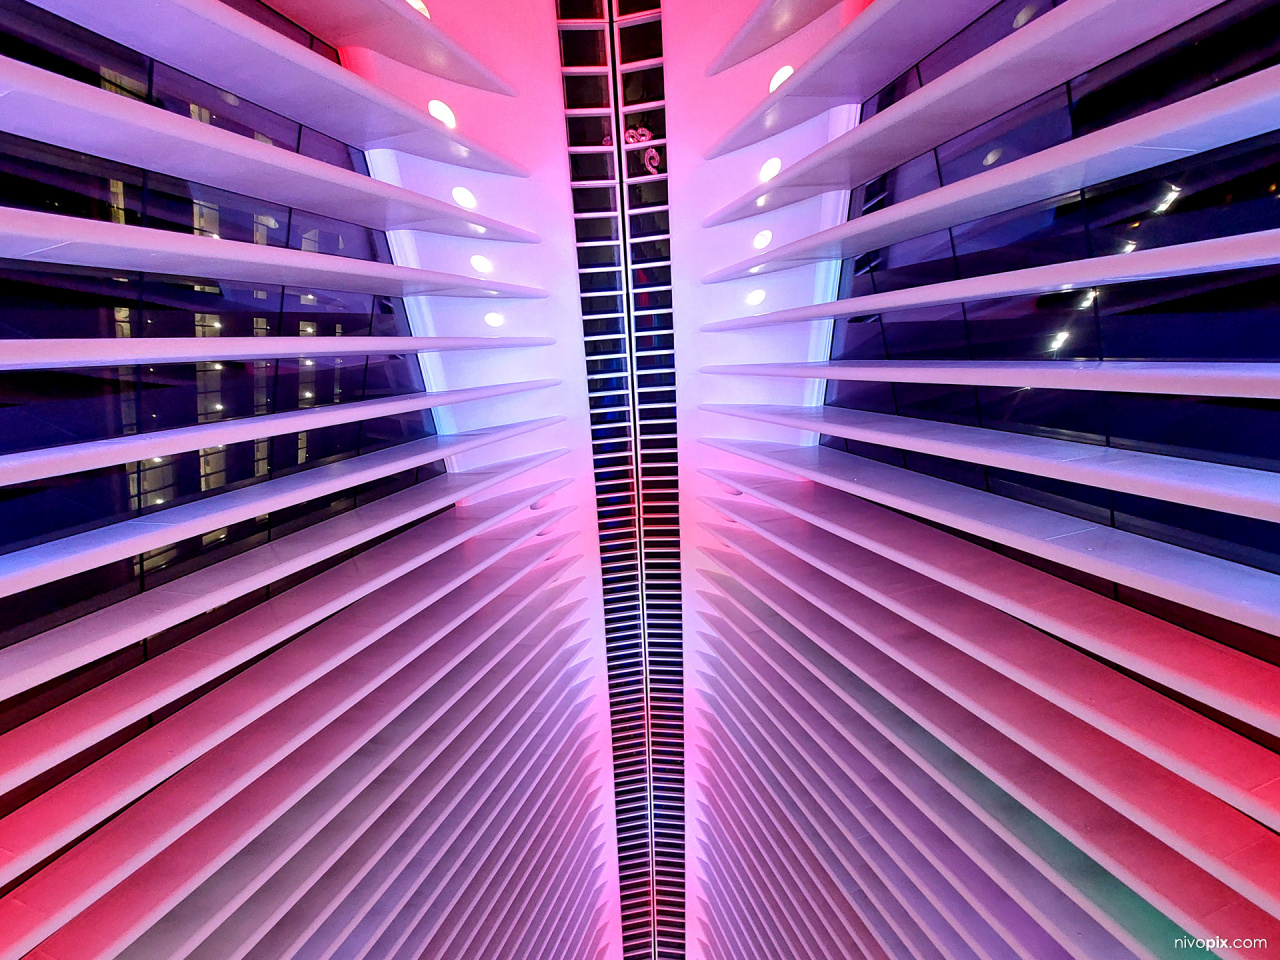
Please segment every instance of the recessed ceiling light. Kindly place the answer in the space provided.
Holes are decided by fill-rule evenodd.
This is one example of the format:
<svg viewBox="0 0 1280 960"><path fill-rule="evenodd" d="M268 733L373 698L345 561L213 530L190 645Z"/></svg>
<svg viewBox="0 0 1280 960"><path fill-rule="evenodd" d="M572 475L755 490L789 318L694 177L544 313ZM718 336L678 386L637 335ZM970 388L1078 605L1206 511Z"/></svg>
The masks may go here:
<svg viewBox="0 0 1280 960"><path fill-rule="evenodd" d="M777 88L793 75L795 69L790 65L784 65L778 69L770 80L769 91L771 93L777 90Z"/></svg>
<svg viewBox="0 0 1280 960"><path fill-rule="evenodd" d="M759 178L761 182L768 182L777 176L780 172L782 168L782 160L776 156L766 161L762 166L759 173Z"/></svg>
<svg viewBox="0 0 1280 960"><path fill-rule="evenodd" d="M768 196L767 194L757 198L756 205L758 207L763 207L767 204Z"/></svg>
<svg viewBox="0 0 1280 960"><path fill-rule="evenodd" d="M467 209L475 209L477 205L477 201L473 193L468 189L462 186L455 186L452 191L452 196L454 200L458 205Z"/></svg>
<svg viewBox="0 0 1280 960"><path fill-rule="evenodd" d="M447 127L451 129L456 128L456 118L454 113L449 106L442 101L433 99L428 103L428 112L435 118L440 121Z"/></svg>
<svg viewBox="0 0 1280 960"><path fill-rule="evenodd" d="M748 306L758 306L766 299L766 292L762 289L756 289L748 293L745 299Z"/></svg>
<svg viewBox="0 0 1280 960"><path fill-rule="evenodd" d="M754 248L758 250L763 249L771 243L772 237L772 232L766 229L761 231L755 235L752 242Z"/></svg>
<svg viewBox="0 0 1280 960"><path fill-rule="evenodd" d="M1037 8L1036 4L1032 4L1023 8L1016 16L1012 24L1013 29L1017 30L1024 26L1033 19L1037 12Z"/></svg>
<svg viewBox="0 0 1280 960"><path fill-rule="evenodd" d="M505 322L505 318L501 313L491 312L484 315L484 322L491 327L501 327Z"/></svg>
<svg viewBox="0 0 1280 960"><path fill-rule="evenodd" d="M488 258L481 255L476 255L471 257L470 262L472 268L481 273L491 273L494 268L492 263Z"/></svg>
<svg viewBox="0 0 1280 960"><path fill-rule="evenodd" d="M982 165L985 167L991 166L999 160L1003 154L1003 150L1000 148L994 148L985 155L982 161Z"/></svg>

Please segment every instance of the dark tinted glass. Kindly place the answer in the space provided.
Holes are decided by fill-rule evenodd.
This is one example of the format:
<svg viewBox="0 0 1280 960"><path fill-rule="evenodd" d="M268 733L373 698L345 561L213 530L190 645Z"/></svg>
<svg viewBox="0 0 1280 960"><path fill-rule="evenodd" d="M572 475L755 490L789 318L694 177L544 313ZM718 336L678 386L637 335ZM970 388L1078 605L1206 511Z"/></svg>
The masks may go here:
<svg viewBox="0 0 1280 960"><path fill-rule="evenodd" d="M1076 135L1082 135L1204 91L1280 62L1280 7L1272 0L1231 0L1132 51L1076 78L1071 82Z"/></svg>
<svg viewBox="0 0 1280 960"><path fill-rule="evenodd" d="M141 100L147 99L150 61L142 55L64 20L21 0L0 0L0 54L115 93Z"/></svg>
<svg viewBox="0 0 1280 960"><path fill-rule="evenodd" d="M607 62L607 41L604 29L563 29L560 33L561 52L563 66L570 67L604 66Z"/></svg>
<svg viewBox="0 0 1280 960"><path fill-rule="evenodd" d="M157 63L153 65L152 98L154 103L164 109L220 128L295 152L299 144L300 125L226 91L221 90L165 65Z"/></svg>
<svg viewBox="0 0 1280 960"><path fill-rule="evenodd" d="M620 47L620 62L627 63L660 58L662 54L661 20L654 20L646 23L621 27L619 31Z"/></svg>
<svg viewBox="0 0 1280 960"><path fill-rule="evenodd" d="M1002 0L993 7L919 63L921 81L926 84L1003 39L1045 13L1055 5L1053 0Z"/></svg>
<svg viewBox="0 0 1280 960"><path fill-rule="evenodd" d="M21 138L0 134L0 205L95 220L132 224L141 223L143 172L134 168Z"/></svg>
<svg viewBox="0 0 1280 960"><path fill-rule="evenodd" d="M611 103L608 78L604 76L589 75L591 76L564 76L565 101L566 107L570 109L597 108L607 107Z"/></svg>

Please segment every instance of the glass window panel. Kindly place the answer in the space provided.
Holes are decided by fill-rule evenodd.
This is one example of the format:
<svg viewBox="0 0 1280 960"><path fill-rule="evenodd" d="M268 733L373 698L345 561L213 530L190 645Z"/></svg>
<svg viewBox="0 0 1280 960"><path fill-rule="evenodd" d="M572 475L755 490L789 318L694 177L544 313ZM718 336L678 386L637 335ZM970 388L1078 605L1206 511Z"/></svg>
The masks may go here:
<svg viewBox="0 0 1280 960"><path fill-rule="evenodd" d="M1100 288L1097 303L1104 358L1158 360L1280 360L1280 267L1254 269L1118 285Z"/></svg>
<svg viewBox="0 0 1280 960"><path fill-rule="evenodd" d="M154 103L164 109L226 130L295 152L299 142L300 128L298 124L261 107L165 65L158 63L154 65L152 97Z"/></svg>
<svg viewBox="0 0 1280 960"><path fill-rule="evenodd" d="M606 66L607 62L607 43L604 29L561 29L560 34L562 65L568 67Z"/></svg>
<svg viewBox="0 0 1280 960"><path fill-rule="evenodd" d="M630 218L630 234L637 239L655 235L666 234L670 232L669 215L666 210L661 210L651 213L633 214Z"/></svg>
<svg viewBox="0 0 1280 960"><path fill-rule="evenodd" d="M960 277L972 277L1085 258L1091 256L1086 229L1086 213L1078 193L1017 208L953 227L952 232Z"/></svg>
<svg viewBox="0 0 1280 960"><path fill-rule="evenodd" d="M140 281L139 275L76 267L45 267L25 262L0 260L0 338L81 338L137 335L136 327Z"/></svg>
<svg viewBox="0 0 1280 960"><path fill-rule="evenodd" d="M632 149L626 151L626 165L628 177L640 177L660 175L666 172L666 150L665 145L659 144Z"/></svg>
<svg viewBox="0 0 1280 960"><path fill-rule="evenodd" d="M374 236L376 232L366 227L294 209L289 226L289 246L294 249L369 261L378 261L382 259Z"/></svg>
<svg viewBox="0 0 1280 960"><path fill-rule="evenodd" d="M652 67L623 74L621 80L623 105L627 106L664 100L664 76L662 67Z"/></svg>
<svg viewBox="0 0 1280 960"><path fill-rule="evenodd" d="M857 327L880 328L883 332L883 353L887 359L967 359L970 355L969 340L963 307L956 304L944 304L939 306L884 312L876 324L844 324L848 331L844 336L852 337Z"/></svg>
<svg viewBox="0 0 1280 960"><path fill-rule="evenodd" d="M143 176L139 169L6 134L0 134L0 205L82 218L125 224L140 224Z"/></svg>
<svg viewBox="0 0 1280 960"><path fill-rule="evenodd" d="M653 206L660 206L668 204L668 182L664 179L628 185L628 197L631 208L635 209Z"/></svg>
<svg viewBox="0 0 1280 960"><path fill-rule="evenodd" d="M104 469L10 485L0 488L0 553L20 549L128 518L138 508L130 493L130 466L120 465Z"/></svg>
<svg viewBox="0 0 1280 960"><path fill-rule="evenodd" d="M661 108L629 111L624 114L624 143L638 143L656 139L666 138L665 110Z"/></svg>
<svg viewBox="0 0 1280 960"><path fill-rule="evenodd" d="M146 208L147 226L189 234L280 247L285 246L288 238L290 212L288 208L210 187L152 173L148 175Z"/></svg>
<svg viewBox="0 0 1280 960"><path fill-rule="evenodd" d="M604 15L603 0L557 0L557 10L558 18L562 20L585 19L603 19Z"/></svg>
<svg viewBox="0 0 1280 960"><path fill-rule="evenodd" d="M1272 134L1085 190L1090 236L1096 255L1117 253L1280 227L1280 135Z"/></svg>
<svg viewBox="0 0 1280 960"><path fill-rule="evenodd" d="M956 271L949 234L944 230L935 233L897 243L877 251L872 269L876 290L880 292L955 279Z"/></svg>
<svg viewBox="0 0 1280 960"><path fill-rule="evenodd" d="M923 60L919 65L922 83L928 83L998 42L1045 13L1056 4L1052 0L1002 0Z"/></svg>
<svg viewBox="0 0 1280 960"><path fill-rule="evenodd" d="M320 160L335 166L368 175L368 169L363 152L342 142L306 127L301 127L298 152L305 156Z"/></svg>
<svg viewBox="0 0 1280 960"><path fill-rule="evenodd" d="M629 63L660 58L663 50L662 43L661 21L655 19L645 23L623 26L619 29L620 51L620 62Z"/></svg>
<svg viewBox="0 0 1280 960"><path fill-rule="evenodd" d="M563 78L566 107L570 109L601 108L610 106L609 77L601 75L588 75L586 76L567 76Z"/></svg>
<svg viewBox="0 0 1280 960"><path fill-rule="evenodd" d="M585 117L566 117L569 144L571 147L590 146L605 146L612 145L612 118L607 116L589 116Z"/></svg>
<svg viewBox="0 0 1280 960"><path fill-rule="evenodd" d="M1117 394L1108 399L1113 446L1187 459L1206 460L1268 471L1280 471L1280 404L1270 401L1236 398L1213 398Z"/></svg>
<svg viewBox="0 0 1280 960"><path fill-rule="evenodd" d="M0 0L0 54L133 99L145 100L148 92L149 61L146 57L22 0Z"/></svg>
<svg viewBox="0 0 1280 960"><path fill-rule="evenodd" d="M1071 84L1077 137L1196 94L1280 62L1280 8L1271 0L1238 0L1222 4L1139 47L1076 78Z"/></svg>
<svg viewBox="0 0 1280 960"><path fill-rule="evenodd" d="M577 252L578 264L580 268L585 269L604 266L617 266L621 264L621 247L614 245L600 245L602 246L578 247Z"/></svg>
<svg viewBox="0 0 1280 960"><path fill-rule="evenodd" d="M137 432L137 412L134 385L127 368L90 368L81 370L13 371L0 372L0 454L112 437Z"/></svg>
<svg viewBox="0 0 1280 960"><path fill-rule="evenodd" d="M666 286L671 284L671 269L668 265L659 267L650 267L635 269L633 273L633 287L638 288L657 286Z"/></svg>
<svg viewBox="0 0 1280 960"><path fill-rule="evenodd" d="M616 196L616 187L575 187L572 191L574 213L589 213L612 212L617 209Z"/></svg>
<svg viewBox="0 0 1280 960"><path fill-rule="evenodd" d="M897 414L903 416L973 426L983 425L979 412L974 388L947 384L922 384L901 383L892 385Z"/></svg>
<svg viewBox="0 0 1280 960"><path fill-rule="evenodd" d="M571 178L575 183L608 180L614 180L614 153L600 153L575 153L570 155Z"/></svg>
<svg viewBox="0 0 1280 960"><path fill-rule="evenodd" d="M860 121L865 121L902 99L920 87L918 67L913 66L874 95L861 104Z"/></svg>
<svg viewBox="0 0 1280 960"><path fill-rule="evenodd" d="M1089 290L972 302L965 305L968 335L973 358L983 360L1049 360L1096 359L1100 356L1094 307L1095 293Z"/></svg>
<svg viewBox="0 0 1280 960"><path fill-rule="evenodd" d="M601 271L603 272L584 273L579 275L579 281L580 291L584 293L607 292L616 292L622 290L622 273L617 271Z"/></svg>
<svg viewBox="0 0 1280 960"><path fill-rule="evenodd" d="M141 325L134 335L164 337L240 337L273 335L278 331L282 292L282 287L226 281L148 276L142 286Z"/></svg>
<svg viewBox="0 0 1280 960"><path fill-rule="evenodd" d="M943 185L953 183L1041 151L1072 139L1072 128L1066 86L1056 88L986 123L939 146L937 151Z"/></svg>
<svg viewBox="0 0 1280 960"><path fill-rule="evenodd" d="M610 218L576 219L575 224L577 242L586 242L619 239L619 224L617 218L611 217Z"/></svg>
<svg viewBox="0 0 1280 960"><path fill-rule="evenodd" d="M284 289L281 336L348 336L369 334L374 299L371 295L288 287Z"/></svg>

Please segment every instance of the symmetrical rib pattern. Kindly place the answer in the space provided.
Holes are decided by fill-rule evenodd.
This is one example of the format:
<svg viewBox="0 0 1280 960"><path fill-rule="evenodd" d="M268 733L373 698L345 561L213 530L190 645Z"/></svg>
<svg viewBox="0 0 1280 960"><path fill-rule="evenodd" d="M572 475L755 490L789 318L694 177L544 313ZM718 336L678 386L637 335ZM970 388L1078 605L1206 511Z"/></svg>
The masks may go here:
<svg viewBox="0 0 1280 960"><path fill-rule="evenodd" d="M159 5L0 1L0 68L8 94L1 109L0 340L0 959L7 960L411 960L450 957L594 960L613 954L611 811L594 584L585 582L565 453L548 435L564 418L550 400L537 418L495 417L463 432L437 432L435 412L514 397L547 398L561 381L520 375L553 339L433 336L422 296L475 301L543 298L541 289L392 262L385 229L534 244L535 233L369 177L363 147L390 147L505 174L520 170L342 66L348 46L425 60L452 80L513 92L411 6L373 3L385 17L363 34L333 25L337 5L299 5L320 38L256 1L180 0ZM419 355L472 351L467 382L428 385ZM485 363L501 348L518 363Z"/></svg>
<svg viewBox="0 0 1280 960"><path fill-rule="evenodd" d="M1277 378L1271 245L1279 154L1275 119L1250 110L1271 95L1280 9L1271 2L1169 3L1134 15L1104 2L984 3L938 51L881 49L879 90L823 74L902 17L934 22L929 5L879 0L792 80L749 117L718 149L725 153L761 138L765 115L791 126L838 102L862 102L862 123L713 216L712 224L762 214L832 190L849 189L848 222L711 273L711 283L842 259L838 299L706 324L708 336L764 345L797 323L832 322L831 348L804 357L763 352L751 362L703 367L737 402L704 404L726 433L704 439L707 546L699 595L699 715L697 889L703 922L693 933L708 957L1008 960L1273 956L1280 945L1280 467L1271 441ZM743 403L753 383L826 380L825 406Z"/></svg>

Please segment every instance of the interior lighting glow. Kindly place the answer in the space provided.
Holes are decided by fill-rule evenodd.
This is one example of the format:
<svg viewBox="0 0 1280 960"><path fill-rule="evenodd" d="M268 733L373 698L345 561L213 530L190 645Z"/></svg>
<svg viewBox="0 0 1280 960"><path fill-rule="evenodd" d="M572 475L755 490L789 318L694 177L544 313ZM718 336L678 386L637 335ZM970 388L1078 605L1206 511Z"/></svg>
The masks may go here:
<svg viewBox="0 0 1280 960"><path fill-rule="evenodd" d="M769 92L773 93L788 79L794 74L794 68L790 65L784 65L777 70L771 79L769 85Z"/></svg>
<svg viewBox="0 0 1280 960"><path fill-rule="evenodd" d="M470 263L473 269L481 273L491 273L494 268L492 263L488 258L481 255L475 255L470 258Z"/></svg>
<svg viewBox="0 0 1280 960"><path fill-rule="evenodd" d="M1125 246L1122 252L1125 253L1132 253L1136 249L1138 245L1137 241L1130 240L1126 242Z"/></svg>
<svg viewBox="0 0 1280 960"><path fill-rule="evenodd" d="M758 198L756 202L756 207L764 207L767 202L768 196L767 194Z"/></svg>
<svg viewBox="0 0 1280 960"><path fill-rule="evenodd" d="M408 4L429 19L431 18L429 10L423 1L424 0L405 0Z"/></svg>
<svg viewBox="0 0 1280 960"><path fill-rule="evenodd" d="M1023 8L1016 16L1012 24L1014 30L1019 29L1024 26L1034 18L1037 12L1037 4L1032 4Z"/></svg>
<svg viewBox="0 0 1280 960"><path fill-rule="evenodd" d="M462 207L470 210L477 208L477 201L473 193L467 188L460 186L455 186L452 191L452 196L455 202Z"/></svg>
<svg viewBox="0 0 1280 960"><path fill-rule="evenodd" d="M1066 331L1062 331L1057 334L1051 344L1051 349L1056 350L1060 349L1065 343L1069 337L1069 333Z"/></svg>
<svg viewBox="0 0 1280 960"><path fill-rule="evenodd" d="M759 173L759 180L762 182L768 182L777 176L780 172L782 168L782 160L776 156L766 161L762 166Z"/></svg>
<svg viewBox="0 0 1280 960"><path fill-rule="evenodd" d="M484 322L488 325L495 328L500 327L505 323L505 318L503 314L495 312L489 312L484 317Z"/></svg>
<svg viewBox="0 0 1280 960"><path fill-rule="evenodd" d="M983 167L988 167L999 161L1003 154L1002 148L994 148L986 154L982 161Z"/></svg>
<svg viewBox="0 0 1280 960"><path fill-rule="evenodd" d="M1092 289L1087 291L1078 307L1078 309L1084 310L1090 308L1096 299L1097 295L1096 289Z"/></svg>
<svg viewBox="0 0 1280 960"><path fill-rule="evenodd" d="M434 99L428 103L428 111L430 115L438 120L451 130L457 127L456 118L454 113L450 107L442 101Z"/></svg>
<svg viewBox="0 0 1280 960"><path fill-rule="evenodd" d="M1169 191L1154 209L1155 213L1160 214L1166 212L1178 198L1182 189L1178 186L1171 186Z"/></svg>
<svg viewBox="0 0 1280 960"><path fill-rule="evenodd" d="M748 293L745 299L746 303L750 306L759 306L766 298L766 292L762 289L756 289Z"/></svg>
<svg viewBox="0 0 1280 960"><path fill-rule="evenodd" d="M755 235L752 242L754 248L758 250L763 249L771 243L772 237L772 232L766 229L761 231Z"/></svg>

